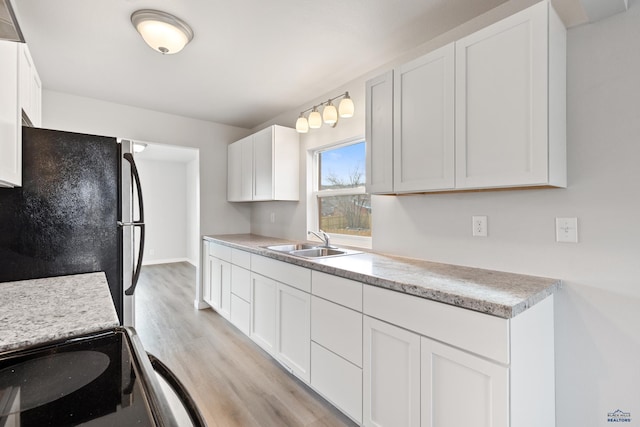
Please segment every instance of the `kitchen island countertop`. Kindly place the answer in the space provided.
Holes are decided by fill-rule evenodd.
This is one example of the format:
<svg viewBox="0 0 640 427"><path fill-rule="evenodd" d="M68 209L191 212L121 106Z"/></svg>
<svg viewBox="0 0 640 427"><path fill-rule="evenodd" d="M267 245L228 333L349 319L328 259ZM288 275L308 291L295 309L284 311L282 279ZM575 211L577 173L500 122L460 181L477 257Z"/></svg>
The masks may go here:
<svg viewBox="0 0 640 427"><path fill-rule="evenodd" d="M118 326L119 322L104 273L100 272L65 276L0 283L0 352L84 334Z"/></svg>
<svg viewBox="0 0 640 427"><path fill-rule="evenodd" d="M480 312L507 319L514 317L552 294L560 287L561 280L454 265L380 254L364 250L359 254L316 259L307 259L273 251L265 248L267 246L291 243L293 241L250 234L202 236L206 240L304 267L368 284Z"/></svg>

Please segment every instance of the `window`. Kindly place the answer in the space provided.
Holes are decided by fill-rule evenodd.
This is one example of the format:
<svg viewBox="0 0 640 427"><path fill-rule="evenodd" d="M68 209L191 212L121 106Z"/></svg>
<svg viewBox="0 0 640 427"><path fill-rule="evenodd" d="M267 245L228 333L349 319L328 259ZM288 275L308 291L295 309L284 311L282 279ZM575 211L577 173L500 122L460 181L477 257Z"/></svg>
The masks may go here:
<svg viewBox="0 0 640 427"><path fill-rule="evenodd" d="M320 229L331 235L336 242L361 246L370 246L371 232L371 210L370 195L366 193L365 142L360 139L315 151L313 164L314 186L312 201L312 210L316 214L311 216L312 222L310 229Z"/></svg>

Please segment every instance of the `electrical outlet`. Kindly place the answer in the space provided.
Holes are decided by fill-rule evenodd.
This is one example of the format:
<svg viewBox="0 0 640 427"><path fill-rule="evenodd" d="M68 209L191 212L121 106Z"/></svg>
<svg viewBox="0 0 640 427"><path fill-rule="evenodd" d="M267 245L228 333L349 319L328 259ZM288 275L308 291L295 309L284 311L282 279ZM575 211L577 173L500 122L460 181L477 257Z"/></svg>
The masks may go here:
<svg viewBox="0 0 640 427"><path fill-rule="evenodd" d="M556 242L577 243L578 241L578 225L577 218L556 218Z"/></svg>
<svg viewBox="0 0 640 427"><path fill-rule="evenodd" d="M488 237L487 220L487 216L472 216L472 235L476 237Z"/></svg>
<svg viewBox="0 0 640 427"><path fill-rule="evenodd" d="M270 215L270 221L272 224L275 223L275 212L271 212Z"/></svg>

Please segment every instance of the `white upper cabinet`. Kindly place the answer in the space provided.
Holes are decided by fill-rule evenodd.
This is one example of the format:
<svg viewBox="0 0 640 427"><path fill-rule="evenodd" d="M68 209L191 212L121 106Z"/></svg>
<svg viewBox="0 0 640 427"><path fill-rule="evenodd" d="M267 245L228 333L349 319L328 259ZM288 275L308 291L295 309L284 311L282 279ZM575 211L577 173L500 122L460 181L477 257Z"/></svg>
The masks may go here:
<svg viewBox="0 0 640 427"><path fill-rule="evenodd" d="M566 186L566 137L565 126L566 30L548 2L542 2L456 42L456 188L480 188L534 186Z"/></svg>
<svg viewBox="0 0 640 427"><path fill-rule="evenodd" d="M28 47L26 44L22 44L20 51L19 70L20 68L20 103L23 115L27 118L31 125L37 127L41 127L41 101L42 87L40 78L35 66Z"/></svg>
<svg viewBox="0 0 640 427"><path fill-rule="evenodd" d="M393 158L394 172L394 192L404 192L446 189L452 189L454 185L454 44L451 43L418 59L399 67L395 70L394 93L394 154Z"/></svg>
<svg viewBox="0 0 640 427"><path fill-rule="evenodd" d="M26 44L0 40L0 101L0 187L9 187L20 186L22 182L22 123L24 117L32 126L41 126L41 82Z"/></svg>
<svg viewBox="0 0 640 427"><path fill-rule="evenodd" d="M367 193L388 193L393 192L393 70L366 82L366 141Z"/></svg>
<svg viewBox="0 0 640 427"><path fill-rule="evenodd" d="M382 194L519 187L566 187L566 30L549 2L545 0L516 14L367 82L367 120L368 190L374 194ZM391 91L384 85L393 80ZM393 129L393 138L388 135L388 129ZM387 105L392 98L393 108Z"/></svg>
<svg viewBox="0 0 640 427"><path fill-rule="evenodd" d="M12 187L21 185L22 179L22 144L21 117L19 105L19 43L4 41L0 41L0 96L0 186Z"/></svg>
<svg viewBox="0 0 640 427"><path fill-rule="evenodd" d="M228 145L228 201L299 200L299 142L298 133L293 129L275 125Z"/></svg>

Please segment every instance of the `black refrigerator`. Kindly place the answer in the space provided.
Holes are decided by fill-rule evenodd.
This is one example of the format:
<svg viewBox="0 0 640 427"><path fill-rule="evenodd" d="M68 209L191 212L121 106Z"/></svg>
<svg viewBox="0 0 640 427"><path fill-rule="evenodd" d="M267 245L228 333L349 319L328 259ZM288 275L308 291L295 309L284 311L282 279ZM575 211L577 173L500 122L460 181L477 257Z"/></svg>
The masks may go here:
<svg viewBox="0 0 640 427"><path fill-rule="evenodd" d="M0 189L0 282L104 271L121 324L134 326L134 307L133 294L140 271L144 246L144 210L139 178L133 157L133 142L114 138L27 127L22 128L22 187Z"/></svg>

